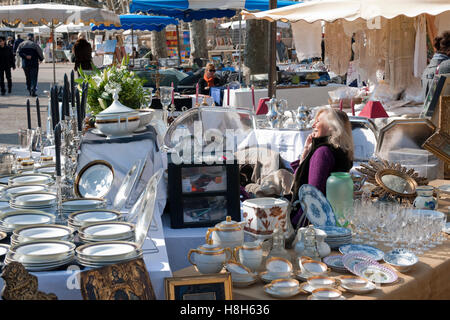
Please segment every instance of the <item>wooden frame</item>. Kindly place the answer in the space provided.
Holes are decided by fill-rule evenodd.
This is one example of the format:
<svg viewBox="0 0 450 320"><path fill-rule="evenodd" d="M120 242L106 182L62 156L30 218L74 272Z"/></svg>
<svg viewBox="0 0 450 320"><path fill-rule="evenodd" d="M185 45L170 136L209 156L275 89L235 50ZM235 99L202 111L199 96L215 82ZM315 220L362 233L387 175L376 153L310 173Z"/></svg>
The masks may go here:
<svg viewBox="0 0 450 320"><path fill-rule="evenodd" d="M195 276L164 278L165 287L165 294L166 300L232 300L232 288L231 273L222 273L220 274L215 274Z"/></svg>
<svg viewBox="0 0 450 320"><path fill-rule="evenodd" d="M429 151L444 161L447 165L450 164L450 135L438 129L429 139L428 138L422 146L425 149Z"/></svg>

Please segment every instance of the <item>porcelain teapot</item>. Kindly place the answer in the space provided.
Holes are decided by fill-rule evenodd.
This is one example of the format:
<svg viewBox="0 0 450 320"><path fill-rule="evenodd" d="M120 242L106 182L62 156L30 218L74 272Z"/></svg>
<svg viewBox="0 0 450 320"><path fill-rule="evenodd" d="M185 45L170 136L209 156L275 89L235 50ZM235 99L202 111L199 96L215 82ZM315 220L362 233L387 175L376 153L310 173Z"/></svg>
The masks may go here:
<svg viewBox="0 0 450 320"><path fill-rule="evenodd" d="M203 274L219 273L227 262L232 259L232 251L228 248L222 248L216 245L212 244L212 240L208 240L206 244L200 246L196 249L191 249L188 254L187 258L190 263L195 266L198 271Z"/></svg>
<svg viewBox="0 0 450 320"><path fill-rule="evenodd" d="M266 117L271 127L271 128L275 128L277 123L278 123L279 119L278 120L279 115L277 109L277 99L274 97L267 102L266 103L268 107L268 113L267 111Z"/></svg>
<svg viewBox="0 0 450 320"><path fill-rule="evenodd" d="M239 246L243 244L244 236L244 221L240 222L232 221L230 216L227 216L225 221L219 223L213 228L209 228L206 234L206 241L212 239L213 244L217 245L223 248L233 248Z"/></svg>
<svg viewBox="0 0 450 320"><path fill-rule="evenodd" d="M235 260L239 262L245 266L253 271L258 270L261 265L263 258L263 250L261 241L255 241L253 242L245 242L242 246L238 246L234 248L234 254Z"/></svg>

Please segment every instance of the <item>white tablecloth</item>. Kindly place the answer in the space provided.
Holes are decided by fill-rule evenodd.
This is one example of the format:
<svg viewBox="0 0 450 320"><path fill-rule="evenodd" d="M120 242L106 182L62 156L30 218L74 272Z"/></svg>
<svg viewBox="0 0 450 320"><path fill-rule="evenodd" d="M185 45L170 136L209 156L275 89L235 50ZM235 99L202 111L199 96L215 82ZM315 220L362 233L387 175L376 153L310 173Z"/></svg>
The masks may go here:
<svg viewBox="0 0 450 320"><path fill-rule="evenodd" d="M277 89L276 93L277 99L286 99L289 105L289 109L295 109L302 104L308 106L314 107L328 104L329 97L328 92L335 90L344 85L333 84L326 86L313 86L306 88ZM230 89L230 102L228 105L228 94L226 89L224 93L223 105L228 106L252 109L252 99L251 90L247 88L243 88L241 89ZM260 98L268 97L268 89L255 89L255 103L257 107Z"/></svg>
<svg viewBox="0 0 450 320"><path fill-rule="evenodd" d="M79 278L80 268L76 265L71 265L64 271L57 271L35 272L31 273L38 277L39 290L48 293L55 293L59 300L78 300L82 299L80 288L80 282ZM159 301L165 299L164 284L164 278L173 276L169 264L164 237L164 233L162 227L162 223L159 215L155 215L155 221L159 229L156 231L150 231L149 234L156 244L159 252L150 254L144 252L143 258L149 274L156 297ZM148 238L144 244L143 249L153 248L153 245ZM3 288L3 279L0 278L0 288Z"/></svg>

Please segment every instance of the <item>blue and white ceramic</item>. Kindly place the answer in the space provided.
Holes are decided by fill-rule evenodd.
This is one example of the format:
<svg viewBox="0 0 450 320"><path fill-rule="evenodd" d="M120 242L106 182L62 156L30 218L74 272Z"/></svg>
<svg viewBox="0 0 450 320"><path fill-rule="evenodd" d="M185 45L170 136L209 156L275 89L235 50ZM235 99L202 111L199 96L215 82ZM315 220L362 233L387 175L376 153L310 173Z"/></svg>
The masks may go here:
<svg viewBox="0 0 450 320"><path fill-rule="evenodd" d="M401 272L406 272L410 270L419 260L417 256L413 253L405 249L399 248L400 249L395 249L385 254L383 260L387 263L392 266L396 269Z"/></svg>
<svg viewBox="0 0 450 320"><path fill-rule="evenodd" d="M305 184L299 188L298 195L302 208L310 222L316 227L321 226L336 226L336 222L333 210L330 204L321 191L311 185Z"/></svg>
<svg viewBox="0 0 450 320"><path fill-rule="evenodd" d="M341 227L335 226L323 226L319 227L316 227L326 232L328 238L340 237L351 236L351 232L349 229Z"/></svg>
<svg viewBox="0 0 450 320"><path fill-rule="evenodd" d="M378 261L384 258L384 252L377 248L368 245L358 244L348 244L340 247L339 246L339 250L342 254L346 255L344 254L356 253L368 256L372 259Z"/></svg>
<svg viewBox="0 0 450 320"><path fill-rule="evenodd" d="M335 271L340 272L347 272L347 270L344 265L343 262L343 255L331 255L324 258L323 261L325 264Z"/></svg>

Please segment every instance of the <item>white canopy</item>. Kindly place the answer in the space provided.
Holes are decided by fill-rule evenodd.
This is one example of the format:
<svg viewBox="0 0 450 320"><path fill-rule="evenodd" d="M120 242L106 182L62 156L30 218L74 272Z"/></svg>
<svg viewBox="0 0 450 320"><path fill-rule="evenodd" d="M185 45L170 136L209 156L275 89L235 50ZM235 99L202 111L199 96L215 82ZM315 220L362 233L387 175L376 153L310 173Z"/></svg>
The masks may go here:
<svg viewBox="0 0 450 320"><path fill-rule="evenodd" d="M66 25L62 25L56 28L55 29L55 33L74 33L85 32L89 32L91 31L91 27L83 24L74 24L73 23ZM50 27L46 26L42 26L34 28L34 32L37 33L46 34L50 34L51 30Z"/></svg>
<svg viewBox="0 0 450 320"><path fill-rule="evenodd" d="M221 29L227 29L231 27L232 30L239 29L239 21L232 21L234 22L229 22L220 24L219 27ZM288 23L282 22L277 22L277 27L280 28L289 28L290 25ZM242 28L246 28L246 24L245 20L241 22L242 24Z"/></svg>
<svg viewBox="0 0 450 320"><path fill-rule="evenodd" d="M38 4L14 5L0 6L0 21L10 24L16 24L20 22L25 23L42 24L49 25L53 22L54 26L61 23L66 24L74 23L78 24L82 23L86 25L93 23L97 25L101 24L108 25L114 24L115 25L120 26L119 16L113 12L105 9L85 7L52 3L42 3Z"/></svg>
<svg viewBox="0 0 450 320"><path fill-rule="evenodd" d="M432 15L437 15L446 11L450 11L450 0L349 0L315 0L276 9L254 13L243 10L242 13L246 19L265 19L271 21L295 22L302 20L311 23L320 20L330 22L340 19L351 21L361 18L365 20L370 20L380 16L389 19L402 15L413 17L425 13Z"/></svg>

